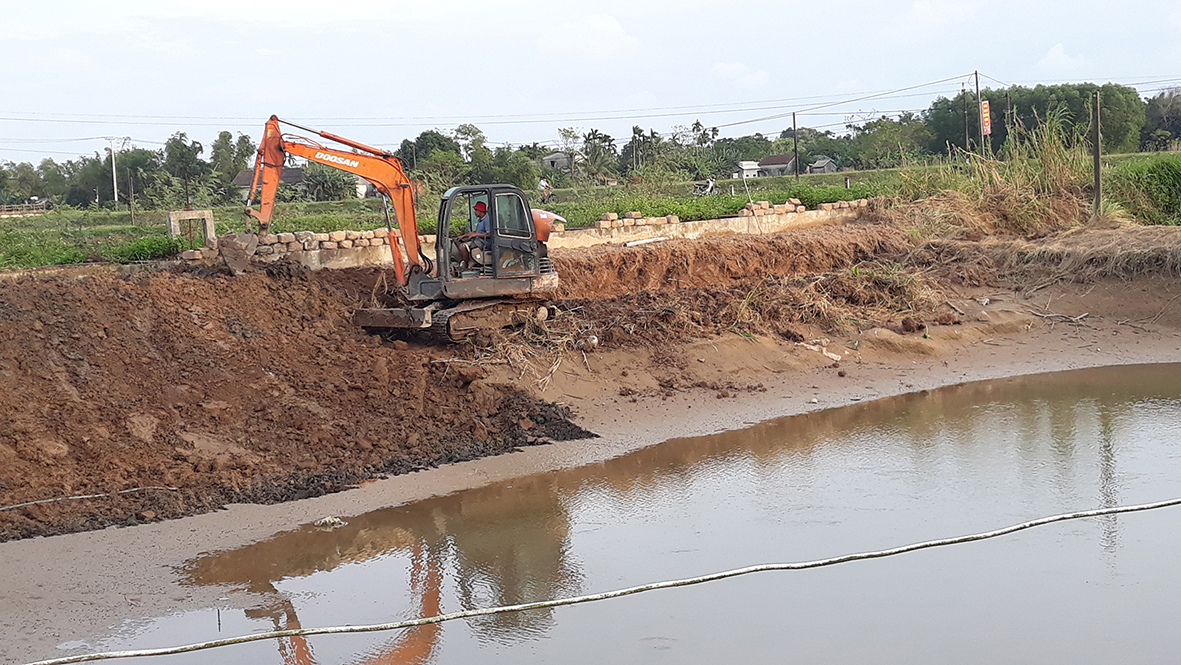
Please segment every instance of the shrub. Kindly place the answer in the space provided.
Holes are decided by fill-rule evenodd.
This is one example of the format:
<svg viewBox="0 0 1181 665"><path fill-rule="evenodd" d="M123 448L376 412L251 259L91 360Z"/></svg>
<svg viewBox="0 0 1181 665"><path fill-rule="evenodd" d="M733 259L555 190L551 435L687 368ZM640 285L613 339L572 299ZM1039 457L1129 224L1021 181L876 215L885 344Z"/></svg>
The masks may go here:
<svg viewBox="0 0 1181 665"><path fill-rule="evenodd" d="M102 257L109 262L126 263L134 261L141 261L154 260L173 256L181 252L185 247L182 239L163 236L147 236L127 243L108 245L100 251Z"/></svg>
<svg viewBox="0 0 1181 665"><path fill-rule="evenodd" d="M1158 155L1148 159L1123 162L1113 167L1107 178L1109 198L1119 204L1137 220L1154 224L1181 225L1181 154Z"/></svg>
<svg viewBox="0 0 1181 665"><path fill-rule="evenodd" d="M8 268L29 267L70 264L83 262L87 256L79 247L56 238L24 233L0 232L0 267Z"/></svg>

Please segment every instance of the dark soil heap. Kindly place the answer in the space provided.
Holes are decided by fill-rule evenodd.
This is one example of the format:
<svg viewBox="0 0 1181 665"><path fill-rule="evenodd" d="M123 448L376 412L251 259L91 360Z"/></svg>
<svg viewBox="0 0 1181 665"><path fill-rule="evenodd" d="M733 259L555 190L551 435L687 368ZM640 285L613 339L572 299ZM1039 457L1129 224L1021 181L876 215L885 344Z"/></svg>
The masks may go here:
<svg viewBox="0 0 1181 665"><path fill-rule="evenodd" d="M101 528L215 510L229 502L275 502L339 491L364 479L505 452L526 444L593 436L569 422L570 413L509 386L488 384L482 369L464 361L462 347L429 347L384 343L352 325L350 316L372 274L314 273L289 268L237 277L165 271L125 277L25 279L0 286L0 508L57 497L131 491L111 497L41 503L0 511L0 540Z"/></svg>

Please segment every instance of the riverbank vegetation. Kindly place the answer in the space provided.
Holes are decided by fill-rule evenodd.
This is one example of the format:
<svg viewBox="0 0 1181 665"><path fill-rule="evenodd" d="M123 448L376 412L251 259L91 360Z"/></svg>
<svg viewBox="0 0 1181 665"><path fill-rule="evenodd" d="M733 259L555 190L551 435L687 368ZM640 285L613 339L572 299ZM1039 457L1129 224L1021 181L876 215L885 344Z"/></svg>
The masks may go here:
<svg viewBox="0 0 1181 665"><path fill-rule="evenodd" d="M562 129L555 144L493 147L480 129L467 123L448 133L431 129L403 142L395 152L419 187L417 214L420 232L433 233L439 195L453 185L504 182L521 186L539 207L538 179L544 176L555 188L543 206L567 218L571 229L591 225L605 213L638 211L648 216L676 215L686 221L734 215L752 199L780 203L794 197L810 208L826 202L876 197L903 204L924 202L907 215L916 233L945 233L951 228L1006 229L1023 234L1068 226L1093 216L1089 98L1097 91L1102 101L1104 202L1098 214L1153 224L1181 224L1181 87L1142 101L1133 89L1115 85L1073 84L983 91L992 104L993 136L980 146L970 93L936 100L926 111L849 122L842 134L803 127L771 136L719 137L718 130L696 123L660 133L636 126L625 142L597 130ZM204 159L205 147L178 131L159 151L137 148L117 153L118 203L111 175L111 154L58 162L0 164L0 203L42 202L53 208L40 216L0 218L0 268L102 260L145 260L163 257L198 243L194 238L163 240L165 211L190 207L214 210L219 234L244 228L243 191L233 180L251 162L256 147L248 136L221 132ZM355 198L356 180L344 171L312 164L303 169L301 182L280 186L274 231L366 229L387 225L380 200ZM773 155L795 155L802 171L827 159L823 172L731 179L740 162L754 162ZM717 179L717 195L693 196L693 182L709 177Z"/></svg>

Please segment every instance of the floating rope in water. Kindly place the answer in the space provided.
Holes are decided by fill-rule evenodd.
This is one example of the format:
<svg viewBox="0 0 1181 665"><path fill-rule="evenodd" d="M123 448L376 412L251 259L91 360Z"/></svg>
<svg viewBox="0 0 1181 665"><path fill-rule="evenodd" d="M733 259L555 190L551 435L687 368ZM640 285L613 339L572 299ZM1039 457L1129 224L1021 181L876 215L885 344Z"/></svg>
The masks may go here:
<svg viewBox="0 0 1181 665"><path fill-rule="evenodd" d="M397 622L360 626L349 626L283 630L173 647L82 655L34 662L27 665L53 665L111 659L175 654L276 638L330 634L375 632L409 628L473 617L556 607L609 599L655 590L699 584L759 572L810 569L854 561L887 557L929 548L965 543L993 538L1036 527L1062 521L1150 510L1181 505L1181 497L1153 503L1082 511L1041 518L991 531L963 536L929 541L878 551L852 554L805 562L756 565L699 577L653 583L612 591L569 598L465 611Z"/></svg>

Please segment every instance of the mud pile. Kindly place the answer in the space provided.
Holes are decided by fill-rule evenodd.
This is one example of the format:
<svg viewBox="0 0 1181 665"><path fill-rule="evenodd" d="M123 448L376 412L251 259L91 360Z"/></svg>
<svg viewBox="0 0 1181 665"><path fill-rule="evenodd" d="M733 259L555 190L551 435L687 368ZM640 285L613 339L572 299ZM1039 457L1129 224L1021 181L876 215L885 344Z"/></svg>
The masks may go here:
<svg viewBox="0 0 1181 665"><path fill-rule="evenodd" d="M553 256L562 281L561 296L574 299L603 298L674 289L723 287L768 277L791 277L831 271L876 258L904 257L912 246L905 233L889 225L853 223L845 226L817 227L769 236L738 236L661 242L629 248L606 246L556 251Z"/></svg>
<svg viewBox="0 0 1181 665"><path fill-rule="evenodd" d="M0 468L0 508L50 498L135 490L112 497L42 503L0 511L0 539L67 532L174 517L216 509L228 502L275 502L337 491L366 478L504 452L546 439L569 439L588 435L568 421L569 413L508 386L488 384L482 369L464 360L463 349L384 343L352 326L348 315L365 287L371 288L372 273L316 276L294 268L237 276L155 272L126 277L28 279L0 284Z"/></svg>

